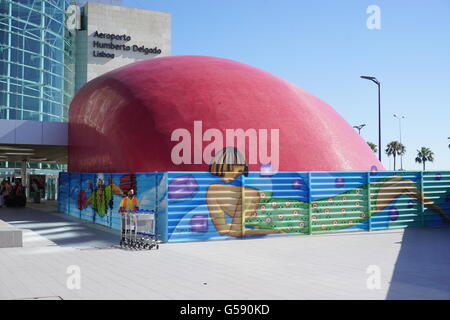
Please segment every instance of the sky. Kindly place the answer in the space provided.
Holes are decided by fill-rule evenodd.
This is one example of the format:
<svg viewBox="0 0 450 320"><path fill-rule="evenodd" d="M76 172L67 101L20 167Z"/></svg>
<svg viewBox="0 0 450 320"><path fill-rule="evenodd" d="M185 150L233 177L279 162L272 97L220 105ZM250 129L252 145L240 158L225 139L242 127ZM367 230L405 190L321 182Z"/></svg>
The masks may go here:
<svg viewBox="0 0 450 320"><path fill-rule="evenodd" d="M124 6L168 12L172 14L172 55L206 55L232 59L263 69L289 81L315 95L329 104L352 125L367 124L360 132L364 139L378 144L378 111L377 86L369 81L360 79L360 75L373 75L381 82L382 132L382 151L388 142L399 139L399 120L393 117L394 113L405 116L401 123L402 142L407 149L403 161L403 168L407 170L422 170L422 165L414 162L418 149L423 146L428 147L434 152L435 163L427 164L427 170L439 170L450 169L450 120L450 0L419 1L415 0L244 0L123 0ZM380 7L380 29L368 29L367 20L373 15L366 10L371 4ZM386 169L393 169L393 160L382 153L383 163Z"/></svg>

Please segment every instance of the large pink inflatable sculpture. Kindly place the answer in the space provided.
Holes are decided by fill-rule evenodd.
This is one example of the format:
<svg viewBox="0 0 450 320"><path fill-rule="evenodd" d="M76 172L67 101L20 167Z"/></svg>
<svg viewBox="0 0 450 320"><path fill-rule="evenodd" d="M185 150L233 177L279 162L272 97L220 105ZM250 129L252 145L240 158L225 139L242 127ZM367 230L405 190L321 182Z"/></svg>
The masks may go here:
<svg viewBox="0 0 450 320"><path fill-rule="evenodd" d="M136 172L159 171L204 171L208 169L209 154L214 155L213 142L224 147L232 145L225 139L230 132L244 138L244 149L238 146L249 163L249 170L259 170L269 157L276 158L276 166L279 171L334 171L383 170L382 166L366 143L350 125L329 105L300 88L274 75L242 63L220 58L201 56L173 56L137 62L107 73L89 82L77 93L70 107L69 116L69 172Z"/></svg>

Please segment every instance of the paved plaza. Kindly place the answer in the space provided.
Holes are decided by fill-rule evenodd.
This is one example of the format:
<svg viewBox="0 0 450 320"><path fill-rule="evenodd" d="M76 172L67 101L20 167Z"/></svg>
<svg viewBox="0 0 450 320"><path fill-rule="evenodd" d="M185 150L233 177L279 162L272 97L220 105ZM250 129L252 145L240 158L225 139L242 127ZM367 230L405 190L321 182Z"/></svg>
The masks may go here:
<svg viewBox="0 0 450 320"><path fill-rule="evenodd" d="M50 204L32 204L26 208L0 208L0 220L14 227L24 230L24 246L20 248L0 248L0 299L207 299L450 299L450 228L414 228L362 233L344 233L328 235L273 237L262 239L162 244L159 250L145 251L124 250L117 246L118 235L115 231L55 212L55 206ZM80 288L70 288L73 267L80 271ZM379 288L370 279L379 272L380 277Z"/></svg>

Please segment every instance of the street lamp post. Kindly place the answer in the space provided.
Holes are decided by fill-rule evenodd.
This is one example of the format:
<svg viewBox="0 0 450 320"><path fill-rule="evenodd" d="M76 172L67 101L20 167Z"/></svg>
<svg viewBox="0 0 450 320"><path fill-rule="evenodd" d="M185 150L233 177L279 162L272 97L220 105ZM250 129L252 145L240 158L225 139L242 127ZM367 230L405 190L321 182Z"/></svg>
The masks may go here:
<svg viewBox="0 0 450 320"><path fill-rule="evenodd" d="M402 143L402 139L401 124L401 120L405 118L405 116L404 115L400 115L394 114L392 115L396 118L398 118L399 122L399 129L400 143ZM401 166L400 170L403 170L402 163L402 157L403 157L401 154Z"/></svg>
<svg viewBox="0 0 450 320"><path fill-rule="evenodd" d="M356 129L357 129L359 134L360 134L361 129L367 125L365 124L360 124L362 125L354 126L352 127Z"/></svg>
<svg viewBox="0 0 450 320"><path fill-rule="evenodd" d="M382 150L381 143L381 111L380 92L380 83L375 77L369 76L361 76L362 79L370 80L378 85L378 119L379 133L378 142L379 158L380 163L381 161L381 148Z"/></svg>

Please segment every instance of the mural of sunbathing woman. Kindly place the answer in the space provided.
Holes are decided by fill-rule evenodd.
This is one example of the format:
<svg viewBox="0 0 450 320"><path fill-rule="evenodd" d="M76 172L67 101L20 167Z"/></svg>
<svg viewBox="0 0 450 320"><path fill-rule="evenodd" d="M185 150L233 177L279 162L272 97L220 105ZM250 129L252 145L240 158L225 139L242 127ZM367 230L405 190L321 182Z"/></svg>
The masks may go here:
<svg viewBox="0 0 450 320"><path fill-rule="evenodd" d="M359 209L356 217L352 217L349 212L346 218L345 208L338 208L339 214L332 213L333 209L320 208L321 204L331 207L344 206L348 199L360 194L364 188L356 188L336 196L311 203L304 202L297 200L278 197L273 197L271 192L266 191L242 185L239 176L248 176L248 166L242 154L237 148L227 147L216 154L209 167L209 172L214 175L220 177L223 183L214 183L208 187L206 200L211 219L219 235L235 237L281 233L308 233L310 228L309 217L309 208L311 204L311 225L317 225L324 231L334 231L349 228L368 219L367 208L355 208L355 212ZM413 181L402 177L398 175L394 175L379 181L377 186L371 186L372 189L378 189L372 199L372 216L386 209L399 197L403 195L409 196L421 204L439 214L445 222L450 223L449 215L430 199L424 197ZM326 223L318 222L319 211L323 212Z"/></svg>

